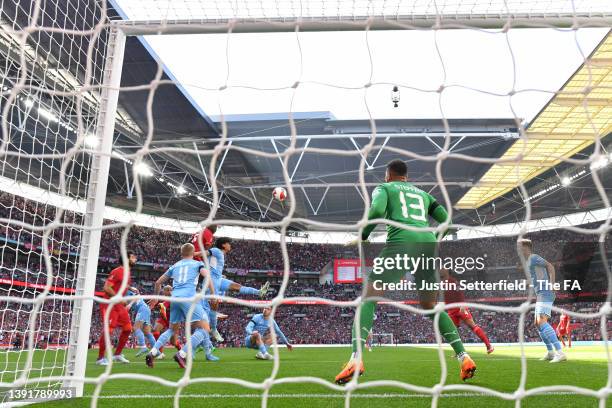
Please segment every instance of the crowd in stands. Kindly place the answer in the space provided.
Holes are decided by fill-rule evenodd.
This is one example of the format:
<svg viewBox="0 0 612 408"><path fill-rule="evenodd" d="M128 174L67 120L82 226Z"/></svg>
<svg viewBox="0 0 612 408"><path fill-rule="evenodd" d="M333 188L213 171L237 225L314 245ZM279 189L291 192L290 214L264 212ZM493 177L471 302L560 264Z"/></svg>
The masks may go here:
<svg viewBox="0 0 612 408"><path fill-rule="evenodd" d="M36 306L30 302L14 302L0 301L0 347L14 346L17 339L22 340L22 346L29 340L23 335L29 333L30 323L34 329L33 345L38 348L44 348L50 344L62 345L68 343L71 320L72 302L67 299L50 299L43 302L36 314L37 318L31 323L32 310ZM2 296L11 296L23 299L34 299L35 293L23 288L12 288L0 291Z"/></svg>
<svg viewBox="0 0 612 408"><path fill-rule="evenodd" d="M276 310L275 319L287 337L295 344L350 344L354 312L352 308L337 307L325 305L283 305ZM391 305L383 305L377 309L373 332L380 334L392 334L394 342L398 344L414 344L435 343L435 335L432 322L428 317L399 309ZM518 342L519 313L494 312L472 309L473 318L487 333L492 342L503 343ZM225 340L219 347L239 347L244 345L245 327L253 314L259 313L258 309L235 305L221 305L220 312L229 315L227 319L218 322L218 327ZM580 319L572 318L573 341L581 340L594 341L601 340L600 319ZM578 302L570 304L563 304L558 306L572 311L595 312L602 304L597 302ZM538 332L532 321L532 314L527 314L525 321L525 342L541 342ZM461 338L468 343L480 342L467 327L460 327ZM96 342L101 331L101 325L97 322L92 329L91 341ZM612 336L612 322L608 322L607 333ZM558 324L559 314L555 313L553 317L553 323ZM99 322L96 314L92 321Z"/></svg>
<svg viewBox="0 0 612 408"><path fill-rule="evenodd" d="M191 236L187 234L137 226L133 226L130 230L127 240L129 248L135 251L142 262L156 265L161 269L176 262L179 245L191 241ZM445 241L441 247L441 255L453 257L468 256L485 256L488 267L515 265L519 263L514 236L465 240ZM239 240L233 243L234 251L227 261L226 268L231 269L283 271L284 267L281 248L279 242ZM299 243L288 243L287 247L291 271L319 271L335 257L358 258L358 252L339 245ZM55 207L44 205L2 192L0 192L0 218L8 218L39 227L53 221L55 217ZM561 229L530 233L529 237L535 241L537 251L546 259L558 261L567 256L567 248L559 243L567 243L573 246L578 242L596 242L599 236L592 234L583 234ZM78 253L81 233L80 229L69 226L55 228L49 238L50 254L59 259L63 253ZM42 231L31 231L13 223L9 224L1 223L0 228L0 236L19 242L32 252L42 245ZM104 229L101 237L100 258L116 262L120 257L121 228ZM64 211L62 219L64 223L80 223L81 216L69 211ZM585 228L594 229L598 224L586 224ZM373 253L376 253L377 245L373 245Z"/></svg>
<svg viewBox="0 0 612 408"><path fill-rule="evenodd" d="M293 304L279 306L275 318L287 336L296 344L350 344L351 329L354 313L353 308L315 304ZM392 334L396 343L434 343L435 339L431 320L422 315L397 308L392 305L382 305L377 309L374 333ZM44 302L35 325L37 329L36 344L66 344L69 333L72 302L66 300L57 299ZM519 313L513 313L485 311L473 308L472 313L477 323L484 328L493 342L517 342L518 338ZM12 339L27 331L32 303L0 302L0 340L0 345L6 345ZM223 302L219 311L229 316L219 324L219 329L226 340L222 346L240 346L244 340L244 328L254 313L258 313L258 309ZM362 293L359 285L302 283L292 281L285 295L295 297L312 296L341 301L353 300ZM601 340L600 319L583 320L572 319L574 325L573 340ZM569 300L557 305L566 310L594 313L601 306L601 302L574 302ZM36 294L30 289L14 287L9 289L3 288L0 294L32 299ZM90 340L95 344L102 330L98 308L94 307ZM531 314L525 320L525 341L539 341L539 336L532 323ZM477 341L470 331L462 328L462 336L467 343ZM257 287L260 282L244 278L234 278L243 284ZM500 305L518 305L518 303L494 302ZM466 293L467 301L473 296L483 295ZM607 330L612 336L612 321ZM556 312L553 320L559 320Z"/></svg>
<svg viewBox="0 0 612 408"><path fill-rule="evenodd" d="M177 259L178 248L184 243L191 241L192 236L188 234L137 226L132 226L128 235L127 242L130 249L136 252L141 261L163 267L173 264ZM234 256L225 264L229 268L283 271L284 266L279 242L248 241L235 241ZM55 207L43 205L0 191L0 218L5 218L40 227L55 220ZM318 271L329 262L343 246L337 245L303 244L289 243L287 247L292 271ZM81 230L70 226L61 226L54 229L48 240L51 255L57 257L61 254L78 253ZM13 223L0 223L0 237L18 242L31 251L42 247L43 237L42 231L32 231ZM111 228L102 230L100 249L100 258L118 261L120 257L120 244L123 228ZM68 211L63 211L62 222L80 224L81 215ZM104 224L111 225L110 221Z"/></svg>
<svg viewBox="0 0 612 408"><path fill-rule="evenodd" d="M295 343L349 343L353 313L352 309L317 305L285 305L278 310L277 320ZM48 273L39 247L42 243L42 231L32 231L13 223L0 223L0 270L0 279L40 284L47 283ZM440 254L452 257L486 255L488 271L492 274L508 273L508 277L523 278L522 272L517 273L519 260L516 249L516 237L496 237L492 238L443 242ZM175 262L180 245L191 240L191 235L142 227L133 226L128 235L128 247L137 253L142 270L144 264L158 276L161 269ZM251 286L259 287L264 282L251 278L249 271L283 271L284 265L279 242L237 240L232 244L234 250L227 256L226 269L234 271L234 279ZM53 268L52 279L54 286L74 288L77 267L76 256L80 248L81 229L70 226L63 226L53 230L49 237L50 260ZM392 333L397 342L428 343L434 341L430 319L386 306L379 310L375 331L381 333ZM336 257L358 258L356 250L337 245L289 243L287 247L291 271L320 271ZM569 255L581 257L596 247L581 246L576 243L597 241L598 236L574 233L566 230L549 230L528 234L534 240L538 252L555 263L568 257L568 249L579 247L582 252ZM55 220L55 208L0 192L0 218L8 218L32 225L41 226ZM352 300L361 294L361 285L321 283L291 279L286 288L285 297L317 297L332 300ZM47 342L61 342L67 339L71 304L66 301L47 301L43 306L37 323ZM475 311L475 317L489 333L493 341L502 342L517 341L518 314ZM0 322L0 336L5 339L26 329L31 306L27 303L3 302L0 306L3 315ZM237 345L243 341L244 327L253 309L224 305L230 317L219 326L229 345ZM106 271L119 262L122 229L103 229L100 250L100 265L105 265ZM576 337L595 340L601 336L598 322L577 325ZM0 289L0 295L12 294L26 298L34 298L34 289L3 285ZM496 292L474 291L466 294L467 299L516 296L516 292ZM62 222L79 224L82 216L65 210ZM398 292L390 296L393 300L416 300L415 292ZM97 339L100 333L99 317L94 309L92 339ZM136 280L136 286L151 288L154 278L150 277ZM529 325L525 336L532 341L539 337ZM106 273L98 273L96 289L100 290ZM571 307L589 307L580 303L573 303ZM595 223L583 227L596 228Z"/></svg>

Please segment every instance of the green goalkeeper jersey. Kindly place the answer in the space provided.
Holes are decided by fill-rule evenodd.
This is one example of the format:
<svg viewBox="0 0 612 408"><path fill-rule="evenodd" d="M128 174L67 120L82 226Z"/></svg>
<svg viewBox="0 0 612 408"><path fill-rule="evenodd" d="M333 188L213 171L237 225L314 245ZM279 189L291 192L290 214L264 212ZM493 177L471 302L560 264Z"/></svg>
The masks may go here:
<svg viewBox="0 0 612 408"><path fill-rule="evenodd" d="M446 221L448 215L444 207L438 204L434 197L409 183L400 181L394 181L381 184L373 191L371 206L368 215L368 220L383 218L413 227L425 228L429 226L428 217L430 216L440 223ZM387 242L436 242L436 235L430 231L412 231L390 225L387 225ZM362 239L366 240L377 224L369 224L363 229Z"/></svg>

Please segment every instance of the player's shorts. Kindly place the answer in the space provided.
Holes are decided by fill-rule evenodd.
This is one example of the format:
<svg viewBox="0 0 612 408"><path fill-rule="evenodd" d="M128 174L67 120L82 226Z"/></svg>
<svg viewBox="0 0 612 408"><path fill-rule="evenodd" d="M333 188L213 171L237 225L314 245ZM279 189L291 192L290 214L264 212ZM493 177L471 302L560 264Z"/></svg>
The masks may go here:
<svg viewBox="0 0 612 408"><path fill-rule="evenodd" d="M247 335L245 339L245 347L250 348L258 348L256 344L252 344L251 339L252 335Z"/></svg>
<svg viewBox="0 0 612 408"><path fill-rule="evenodd" d="M224 279L218 276L214 276L213 278L212 276L213 284L213 285L215 289L215 294L218 295L220 294L220 290L222 286L222 280ZM210 293L207 286L206 287L206 294L210 294Z"/></svg>
<svg viewBox="0 0 612 408"><path fill-rule="evenodd" d="M555 299L555 295L554 292L542 292L537 295L536 299L535 314L538 315L545 315L551 318L551 313L553 304Z"/></svg>
<svg viewBox="0 0 612 408"><path fill-rule="evenodd" d="M208 322L212 322L214 317L213 313L214 314L218 313L210 307L210 303L206 300L202 300L201 303L202 308L205 315L206 315L207 319Z"/></svg>
<svg viewBox="0 0 612 408"><path fill-rule="evenodd" d="M157 325L161 325L163 329L162 330L166 329L169 327L169 323L166 319L160 318L159 317L156 321L156 322Z"/></svg>
<svg viewBox="0 0 612 408"><path fill-rule="evenodd" d="M458 327L461 323L461 322L469 319L473 319L472 315L468 308L464 308L464 312L462 312L460 308L451 308L453 309L448 309L447 312L449 316L452 320L454 324L454 325Z"/></svg>
<svg viewBox="0 0 612 408"><path fill-rule="evenodd" d="M151 310L147 307L141 307L137 312L134 322L144 322L145 325L150 325L151 317Z"/></svg>
<svg viewBox="0 0 612 408"><path fill-rule="evenodd" d="M558 336L566 336L568 334L566 328L564 327L557 327L556 332Z"/></svg>
<svg viewBox="0 0 612 408"><path fill-rule="evenodd" d="M220 294L227 293L225 292L229 291L231 284L235 283L234 282L230 280L223 278L222 278L219 285L217 293Z"/></svg>
<svg viewBox="0 0 612 408"><path fill-rule="evenodd" d="M535 310L535 314L538 315L545 315L549 317L551 317L551 312L553 304L553 302L545 302L537 301L536 303Z"/></svg>
<svg viewBox="0 0 612 408"><path fill-rule="evenodd" d="M373 283L377 280L386 283L391 283L398 282L406 277L407 274L411 274L414 278L417 289L423 287L423 283L433 284L439 281L435 258L437 255L437 242L398 242L386 243L384 248L377 256L380 260L380 268L376 269L376 263L368 275L368 280ZM408 265L414 264L411 260L417 261L421 259L418 268L404 268L403 264L397 265L394 261L392 267L388 267L384 264L384 260L389 258L396 259L399 258L404 259L408 259ZM419 292L422 298L427 298L434 295L437 291L424 290ZM381 287L380 283L374 286ZM434 234L430 234L432 238ZM432 261L424 261L428 259Z"/></svg>
<svg viewBox="0 0 612 408"><path fill-rule="evenodd" d="M125 328L126 327L131 327L131 321L128 310L125 305L121 304L114 304L110 310L109 319L109 328L112 329L119 327ZM104 323L104 318L106 311L111 305L104 303L100 303L100 315L102 323Z"/></svg>
<svg viewBox="0 0 612 408"><path fill-rule="evenodd" d="M190 308L193 307L193 311L191 317L191 322L204 320L208 322L208 315L204 311L200 303L194 304L187 302L171 302L170 321L171 325L172 324L185 322L187 318Z"/></svg>

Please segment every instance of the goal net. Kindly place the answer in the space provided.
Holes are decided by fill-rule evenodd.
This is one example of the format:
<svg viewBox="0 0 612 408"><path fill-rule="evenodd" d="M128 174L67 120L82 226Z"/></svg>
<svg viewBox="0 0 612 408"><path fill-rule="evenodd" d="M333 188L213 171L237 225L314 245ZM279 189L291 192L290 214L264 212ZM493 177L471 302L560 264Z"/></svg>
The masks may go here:
<svg viewBox="0 0 612 408"><path fill-rule="evenodd" d="M281 285L269 303L274 317L285 302L297 301L358 311L363 297L340 301L311 294L294 299L289 295L291 262L287 234L296 225L317 231L343 232L355 239L365 228L373 183L382 181L367 175L382 152L407 160L430 163L438 200L453 215L455 208L476 209L515 188L525 212L517 230L498 232L517 239L531 228L531 201L542 194L529 194L524 183L560 162L587 167L599 196L601 209L609 210L610 202L598 172L610 159L602 141L612 127L610 101L612 9L608 0L540 1L511 0L367 1L277 0L273 1L139 0L133 1L55 0L39 1L0 0L0 32L2 133L0 179L0 382L3 402L40 400L36 395L10 393L22 389L72 390L96 407L107 383L126 379L172 387L177 407L185 387L214 381L261 391L261 406L267 406L273 385L311 382L345 394L348 407L355 392L368 387L354 379L342 388L326 377L279 377L282 360L275 352L272 372L262 383L233 378L193 377L191 362L182 376L169 379L132 372L115 373L112 364L92 374L85 355L109 324L108 314L99 325L98 304L125 302L125 296L103 299L99 291L111 265L126 265L129 246L147 246L151 264L163 264L157 243L154 229L146 230L150 240L129 241L137 216L154 211L151 202L162 199L143 192L151 174L168 190L167 209L172 200L186 200L182 209L189 220L199 217L200 226L215 224L278 231L283 264ZM363 201L363 207L350 224L297 217L293 175L304 154L359 159L352 184ZM572 35L570 52L579 59L580 80L562 91L515 80L520 69L513 33L535 28ZM458 139L450 133L449 118L460 118L465 110L449 108L448 101L462 98L495 104L515 121L517 141L502 157L471 156L452 150ZM419 110L424 97L443 127L435 150L428 155L386 143L378 118L389 114L393 86L402 94L399 102ZM522 347L520 383L514 392L503 392L486 387L446 384L442 334L434 323L435 341L439 344L441 381L431 388L379 378L377 385L391 385L430 396L435 407L445 391L478 393L516 401L517 407L528 396L554 391L587 395L606 407L611 384L595 390L563 384L526 391L527 363ZM338 107L349 106L370 122L369 132L358 141L347 139L344 148L332 148L314 138L305 143L296 126L298 111L315 111L322 99ZM155 105L169 86L179 87L197 106L205 98L210 122L219 130L212 143L176 142L180 135L158 126ZM258 209L248 212L230 201L232 180L220 170L229 152L280 162L288 199L282 204L273 202L267 190L252 189L269 175L253 178L250 186L240 186L242 198L253 196ZM264 148L229 137L227 115L240 104L255 107L271 94L270 112L285 112L287 137ZM456 77L449 60L462 58L461 51L441 48L441 37L479 35L503 56L504 85L480 85L483 73L474 66L472 75ZM192 45L194 64L213 64L220 68L199 84L188 84L165 65L173 55L155 55L156 46L175 35ZM449 159L492 166L481 180L469 180L472 187L459 203L451 202L441 166ZM359 41L358 82L346 82L347 72L328 73L326 69L353 51L336 38L334 52L324 49L326 33L348 32L347 41ZM151 53L157 69L124 78L124 64L141 56L125 55L126 42L140 40ZM539 97L540 107L558 96L558 111L530 128L515 104ZM533 301L514 306L468 303L469 308L501 311L518 315L517 339L524 343L524 325L533 310ZM117 198L106 193L108 184L116 184L132 201L120 203L133 216L121 222L104 218ZM236 47L243 52L279 36L278 49L236 60L233 47L240 38L257 33L260 37ZM573 318L599 319L602 339L607 340L610 293L605 304L594 312L569 312ZM382 48L389 38L377 34L397 30L418 32L413 42ZM610 231L610 216L590 230L567 225L569 231L602 240ZM426 65L413 72L410 45L419 43L428 53ZM428 314L413 303L383 299L389 308L420 316ZM478 231L487 225L454 225L452 221L428 229L436 233L447 230ZM145 113L140 127L120 102L128 99ZM222 301L257 311L264 305L222 295ZM182 180L152 163L162 158L168 166L188 169ZM258 74L279 68L267 60L290 62L261 82ZM109 172L111 165L125 171L125 182L115 180ZM406 67L403 77L385 72L396 63ZM393 334L373 334L377 343L393 343ZM576 159L573 154L589 147L589 155ZM323 36L314 48L308 36ZM398 129L399 137L410 137L411 130ZM223 40L197 45L211 36ZM608 261L604 259L607 282L610 278ZM130 299L152 299L152 295L138 295ZM314 215L321 208L308 201ZM560 119L574 118L557 129ZM115 148L117 140L124 142L122 151ZM238 67L252 67L251 75ZM381 218L377 224L394 224ZM438 316L445 306L434 309Z"/></svg>
<svg viewBox="0 0 612 408"><path fill-rule="evenodd" d="M95 282L98 243L91 236L99 234L101 218L92 217L92 211L103 208L105 191L101 192L101 207L92 201L96 190L106 190L102 185L94 186L88 181L104 170L99 122L104 92L102 88L108 34L105 11L93 2L39 2L1 1L0 6L0 76L2 129L0 183L0 236L0 392L2 401L30 399L21 395L9 395L10 390L21 389L58 390L74 374L77 353L87 353L92 297L84 298L85 281ZM91 266L91 277L86 279L83 272ZM95 262L86 263L89 250Z"/></svg>
<svg viewBox="0 0 612 408"><path fill-rule="evenodd" d="M371 345L373 346L394 345L395 345L394 339L392 333L372 333Z"/></svg>

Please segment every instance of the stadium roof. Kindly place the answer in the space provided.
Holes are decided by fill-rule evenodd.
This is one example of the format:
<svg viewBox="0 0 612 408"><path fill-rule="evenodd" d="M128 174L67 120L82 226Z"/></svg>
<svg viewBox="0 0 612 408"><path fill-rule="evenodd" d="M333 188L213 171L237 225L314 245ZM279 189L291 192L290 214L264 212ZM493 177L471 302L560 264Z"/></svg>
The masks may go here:
<svg viewBox="0 0 612 408"><path fill-rule="evenodd" d="M273 219L285 215L286 209L271 200L271 191L276 186L286 186L283 176L283 167L292 181L293 195L297 202L296 217L341 223L361 218L365 202L359 189L359 166L362 158L358 150L370 141L371 123L364 120L338 121L330 114L315 113L312 117L305 113L296 114L296 148L331 149L329 153L313 152L295 153L284 166L281 155L290 146L290 126L286 114L230 117L227 123L229 141L234 147L247 148L273 156L264 157L231 149L227 155L221 155L218 162L220 191L229 194L238 194L249 199L252 211ZM382 147L406 150L429 156L437 154L444 141L444 124L438 120L376 120L377 133L375 147L365 159L365 180L369 194L374 186L384 180L385 163L397 157L397 153L386 150L380 151ZM490 119L486 120L449 120L452 136L450 140L453 151L483 157L496 156L502 153L517 135L515 122L510 119ZM473 178L485 167L476 163L465 163L458 160L447 160L443 167L443 177L452 200L456 200L463 191L473 185ZM435 173L435 161L408 159L411 181L425 189L439 195ZM219 139L175 138L169 141L156 141L154 146L196 146L205 150L214 148ZM352 153L348 157L337 152Z"/></svg>
<svg viewBox="0 0 612 408"><path fill-rule="evenodd" d="M519 164L514 161L494 164L480 180L484 184L471 188L457 203L457 208L478 208L530 180L566 159L571 157L612 132L612 30L589 57L586 63L581 66L537 116L528 127L524 139L518 140L501 156L502 160L523 156Z"/></svg>
<svg viewBox="0 0 612 408"><path fill-rule="evenodd" d="M400 151L434 157L444 141L445 127L441 119L376 119L377 135L374 149L363 159L358 150L370 140L371 128L369 120L340 120L328 112L298 112L293 114L296 122L297 147L334 149L344 154L298 153L290 158L286 167L292 179L297 218L345 224L360 219L364 212L364 200L358 187L358 170L361 160L366 161L365 180L368 192L384 178L384 163L398 157ZM150 168L151 177L140 177L145 213L184 220L201 221L209 214L212 195L210 188L210 156L195 153L210 153L219 143L219 118L210 118L195 106L181 85L164 83L158 87L153 103L154 135L152 147L187 147L191 152L156 152L144 157ZM283 184L283 165L279 157L289 144L290 127L287 113L227 116L228 136L233 148L222 151L213 170L219 190L220 207L215 217L260 221L278 220L287 214L288 207L271 201L271 188ZM148 127L146 111L147 89L121 92L116 130L115 155L112 161L106 205L127 209L135 208L131 162L121 158L121 154L130 154L142 145ZM532 218L550 216L601 207L601 199L593 188L590 178L579 166L561 163L528 183L527 188L535 193L550 186L559 174L578 174L571 187L552 191L534 200ZM513 118L450 119L450 145L454 151L481 158L497 158L502 156L514 142L517 135L517 124ZM512 222L523 217L524 204L513 189L497 199L497 208L456 211L454 221L467 224ZM443 162L441 170L452 204L478 182L491 166L485 163L450 159ZM150 83L159 65L144 44L136 38L128 38L126 48L121 86ZM435 162L411 157L408 161L411 180L443 201L435 174ZM10 179L37 180L41 188L57 188L56 174L44 174L46 166L29 166L28 173L10 174L8 165L2 175ZM39 50L85 60L85 46L57 49L51 47L52 41L39 41ZM56 25L54 5L49 2L41 15L41 24L46 27ZM27 14L17 14L17 21L27 25ZM32 126L33 139L45 128ZM253 149L265 153L266 157L253 154L243 149ZM14 55L5 52L2 57L15 63ZM308 229L313 227L297 222L293 228ZM42 83L52 89L59 89L56 82ZM20 149L33 149L33 144L23 143ZM603 185L611 185L607 171ZM27 10L26 1L16 9ZM53 80L44 74L40 82ZM581 196L574 196L573 188L579 189ZM27 166L28 161L20 161L17 166ZM165 73L163 78L172 79L172 73ZM96 59L94 67L102 67L102 63ZM74 66L67 63L66 73ZM88 173L80 172L84 180ZM589 154L589 148L580 154Z"/></svg>

